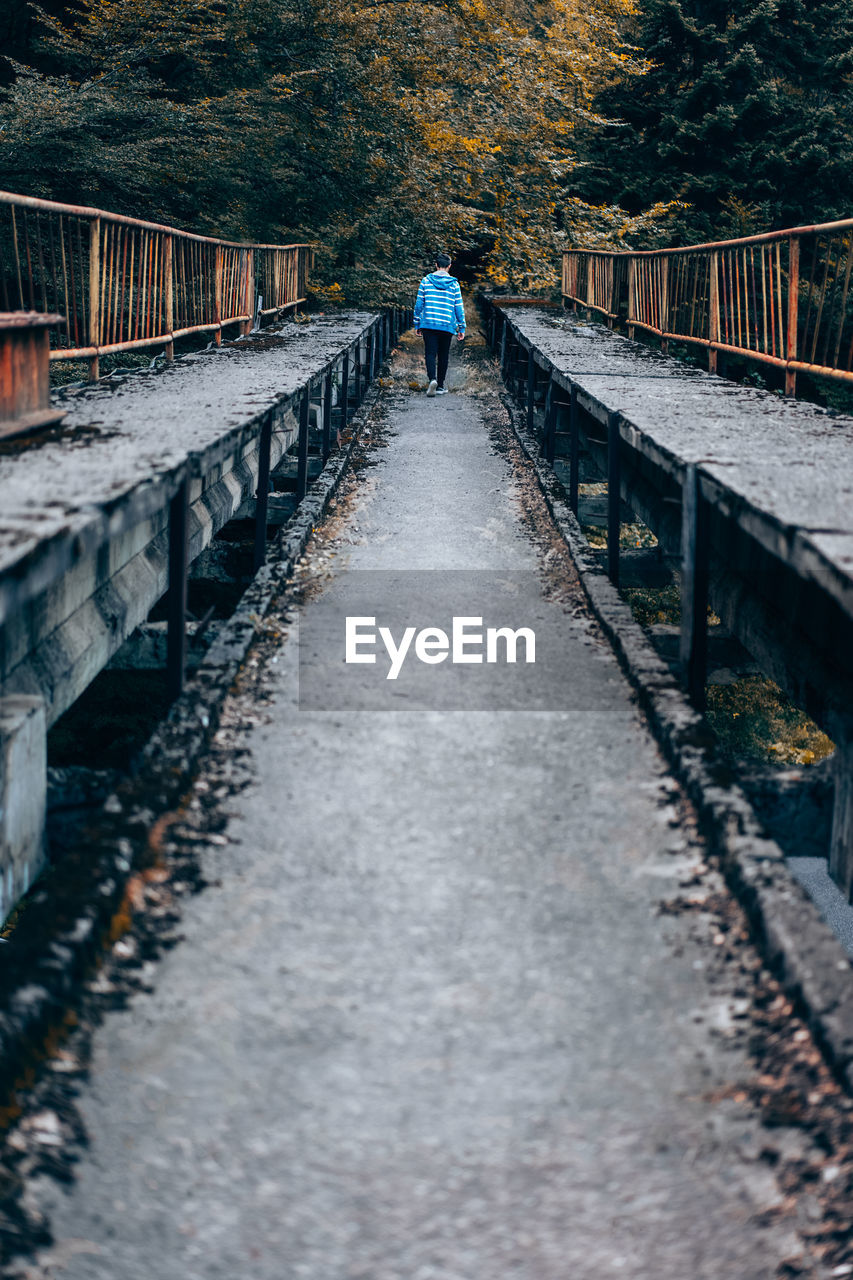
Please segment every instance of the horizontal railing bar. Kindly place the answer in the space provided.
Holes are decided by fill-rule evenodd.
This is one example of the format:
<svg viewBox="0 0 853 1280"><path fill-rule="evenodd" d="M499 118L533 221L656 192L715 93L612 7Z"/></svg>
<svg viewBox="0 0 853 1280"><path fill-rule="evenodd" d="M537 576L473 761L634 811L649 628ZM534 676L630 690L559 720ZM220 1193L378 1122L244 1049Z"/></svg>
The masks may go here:
<svg viewBox="0 0 853 1280"><path fill-rule="evenodd" d="M50 351L50 360L68 360L82 358L91 358L98 355L113 354L119 351L137 349L166 344L182 337L205 332L215 332L230 324L252 320L251 316L246 314L232 316L219 322L192 326L149 337L105 345L73 348L59 348Z"/></svg>
<svg viewBox="0 0 853 1280"><path fill-rule="evenodd" d="M562 253L586 253L617 258L626 257L653 257L704 251L710 252L784 240L794 237L802 238L807 236L838 232L848 230L853 231L853 218L826 223L807 225L756 234L729 240L650 250L567 249Z"/></svg>

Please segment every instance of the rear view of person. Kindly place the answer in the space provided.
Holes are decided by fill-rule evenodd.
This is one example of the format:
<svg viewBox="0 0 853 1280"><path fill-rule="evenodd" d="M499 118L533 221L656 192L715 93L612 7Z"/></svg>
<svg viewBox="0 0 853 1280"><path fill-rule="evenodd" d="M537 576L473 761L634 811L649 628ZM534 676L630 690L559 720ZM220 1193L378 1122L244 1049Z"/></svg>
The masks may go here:
<svg viewBox="0 0 853 1280"><path fill-rule="evenodd" d="M416 332L423 335L427 373L429 380L427 396L446 393L445 382L453 333L461 342L465 335L465 317L459 280L449 274L451 258L443 253L436 256L434 272L420 281L414 314Z"/></svg>

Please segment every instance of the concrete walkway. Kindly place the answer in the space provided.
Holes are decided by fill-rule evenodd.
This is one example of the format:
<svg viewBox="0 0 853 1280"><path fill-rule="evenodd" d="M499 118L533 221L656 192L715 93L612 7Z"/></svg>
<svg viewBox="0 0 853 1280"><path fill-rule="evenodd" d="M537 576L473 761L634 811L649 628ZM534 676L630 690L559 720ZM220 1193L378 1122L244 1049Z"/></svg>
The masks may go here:
<svg viewBox="0 0 853 1280"><path fill-rule="evenodd" d="M90 1139L67 1190L46 1182L37 1190L57 1240L27 1274L85 1280L769 1280L801 1248L769 1164L759 1118L735 1087L752 1078L736 977L719 966L706 917L659 910L694 875L699 895L720 888L702 866L702 847L612 655L600 639L527 487L499 442L500 406L482 361L454 364L451 395L432 401L406 387L416 368L412 347L399 360L372 461L309 557L300 655L294 626L265 669L270 704L259 714L249 692L234 696L227 723L244 729L255 776L227 826L228 845L205 854L213 885L186 903L182 942L159 963L154 993L139 995L102 1025L80 1104ZM529 621L548 676L544 686L530 667L407 664L398 682L386 681L387 662L343 668L339 652L343 616L366 606L378 621L443 626L449 610Z"/></svg>

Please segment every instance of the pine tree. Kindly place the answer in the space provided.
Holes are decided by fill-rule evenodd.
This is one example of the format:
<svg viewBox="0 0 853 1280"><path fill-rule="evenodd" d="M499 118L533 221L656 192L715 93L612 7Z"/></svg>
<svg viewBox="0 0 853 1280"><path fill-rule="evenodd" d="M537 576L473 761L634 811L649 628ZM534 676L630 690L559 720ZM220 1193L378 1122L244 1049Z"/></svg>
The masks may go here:
<svg viewBox="0 0 853 1280"><path fill-rule="evenodd" d="M682 240L703 239L853 215L853 10L846 0L765 0L742 3L729 0L643 0L635 40L650 64L647 74L627 91L619 86L603 97L604 109L622 117L623 128L602 132L590 142L590 167L582 193L596 199L618 202L635 211L655 201L678 199L690 205L676 230Z"/></svg>

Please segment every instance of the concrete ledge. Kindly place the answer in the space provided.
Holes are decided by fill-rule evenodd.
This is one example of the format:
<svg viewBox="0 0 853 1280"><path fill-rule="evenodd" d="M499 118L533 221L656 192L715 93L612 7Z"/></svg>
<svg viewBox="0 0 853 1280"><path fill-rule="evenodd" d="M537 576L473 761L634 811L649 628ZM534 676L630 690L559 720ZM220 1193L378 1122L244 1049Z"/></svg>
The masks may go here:
<svg viewBox="0 0 853 1280"><path fill-rule="evenodd" d="M731 782L718 760L712 735L702 716L692 708L666 663L660 658L598 562L568 504L562 486L526 426L524 414L507 392L503 397L517 441L533 467L553 520L574 558L585 593L635 690L672 768L696 806L705 831L728 882L747 912L756 942L790 996L798 1003L830 1065L849 1091L853 1093L853 975L847 953L789 869L777 843L767 838L743 791Z"/></svg>
<svg viewBox="0 0 853 1280"><path fill-rule="evenodd" d="M108 799L91 830L55 867L49 883L32 895L28 908L11 938L3 947L3 985L0 994L0 1101L9 1097L25 1068L41 1056L47 1032L61 1021L86 975L91 971L121 910L128 881L133 873L150 865L156 854L155 819L172 811L183 797L217 728L222 705L274 598L284 594L293 569L338 487L358 437L378 398L379 388L374 384L350 423L351 438L330 461L297 510L292 521L281 530L269 549L268 560L249 586L235 612L213 641L194 679L147 745L137 774L124 782Z"/></svg>

